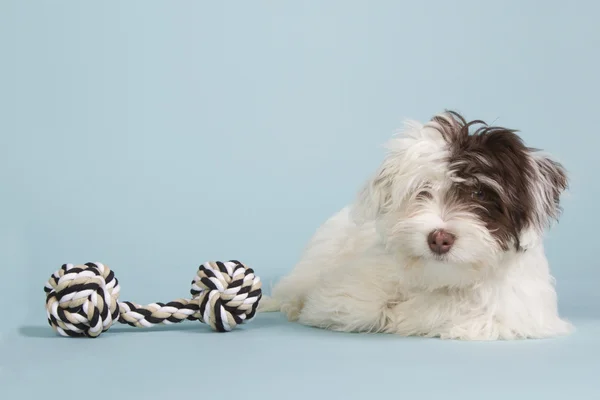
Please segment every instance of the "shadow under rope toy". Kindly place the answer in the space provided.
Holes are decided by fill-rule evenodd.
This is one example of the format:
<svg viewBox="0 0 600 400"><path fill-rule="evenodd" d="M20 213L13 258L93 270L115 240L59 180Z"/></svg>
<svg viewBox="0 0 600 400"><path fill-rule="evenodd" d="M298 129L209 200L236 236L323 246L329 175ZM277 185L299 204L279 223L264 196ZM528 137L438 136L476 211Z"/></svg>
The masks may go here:
<svg viewBox="0 0 600 400"><path fill-rule="evenodd" d="M47 316L49 325L62 336L96 338L117 322L137 327L151 327L158 324L170 324L182 322L186 320L196 320L209 325L214 331L221 332L231 331L238 325L250 321L255 315L262 293L260 278L254 274L253 270L238 261L232 260L225 262L206 262L200 266L192 282L191 299L179 299L166 303L154 303L143 306L128 302L119 302L120 285L113 272L107 266L100 263L88 263L81 265L65 264L51 276L45 287Z"/></svg>

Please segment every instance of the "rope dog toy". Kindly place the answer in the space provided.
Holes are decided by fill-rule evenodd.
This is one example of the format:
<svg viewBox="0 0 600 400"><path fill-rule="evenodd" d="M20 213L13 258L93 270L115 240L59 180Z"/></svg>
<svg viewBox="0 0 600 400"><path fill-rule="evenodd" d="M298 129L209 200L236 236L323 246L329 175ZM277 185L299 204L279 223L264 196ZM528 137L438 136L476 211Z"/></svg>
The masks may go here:
<svg viewBox="0 0 600 400"><path fill-rule="evenodd" d="M235 260L224 262L206 262L200 266L191 284L191 299L179 299L166 303L154 303L143 306L128 301L119 302L120 285L113 272L104 264L91 262L81 265L65 264L51 276L44 288L46 295L46 310L49 325L62 336L96 338L117 322L136 327L151 327L158 324L170 324L182 322L186 320L197 320L208 325L216 332L227 332L239 325L253 319L262 295L261 282L252 269Z"/></svg>

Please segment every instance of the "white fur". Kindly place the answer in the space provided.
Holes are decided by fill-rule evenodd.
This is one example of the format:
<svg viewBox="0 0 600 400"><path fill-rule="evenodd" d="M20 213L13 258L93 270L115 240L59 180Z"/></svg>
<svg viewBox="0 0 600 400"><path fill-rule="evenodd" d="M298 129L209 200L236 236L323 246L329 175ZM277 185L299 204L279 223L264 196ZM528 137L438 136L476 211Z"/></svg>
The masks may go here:
<svg viewBox="0 0 600 400"><path fill-rule="evenodd" d="M295 268L274 287L272 297L263 299L260 311L282 311L289 319L306 325L345 332L380 332L409 336L415 335L450 339L485 340L550 337L572 332L572 325L559 317L553 279L550 274L538 226L527 227L520 235L525 252L513 250L503 251L481 221L467 209L443 202L445 192L457 179L453 174L453 166L447 164L447 146L435 123L422 124L410 122L403 134L390 140L387 155L375 176L368 182L355 203L344 208L333 216L318 229ZM441 227L456 233L457 239L451 251L443 258L433 256L425 240L428 233ZM533 189L538 197L548 197L542 178ZM415 195L425 190L432 196L426 200Z"/></svg>

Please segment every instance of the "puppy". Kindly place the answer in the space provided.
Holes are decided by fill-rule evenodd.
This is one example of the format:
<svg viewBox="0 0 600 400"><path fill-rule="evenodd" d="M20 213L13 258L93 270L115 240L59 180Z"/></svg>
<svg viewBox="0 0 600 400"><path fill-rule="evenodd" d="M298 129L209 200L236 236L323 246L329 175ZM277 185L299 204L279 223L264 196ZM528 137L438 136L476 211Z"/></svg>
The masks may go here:
<svg viewBox="0 0 600 400"><path fill-rule="evenodd" d="M445 112L424 123L408 122L403 132L389 141L385 158L374 175L366 184L353 203L335 214L318 229L297 265L274 286L271 297L264 299L260 311L281 311L292 321L315 327L346 332L388 333L404 336L438 337L444 339L487 340L553 337L570 333L574 327L558 315L556 293L542 241L544 233L560 215L560 198L568 183L566 171L560 164L534 149L525 146L514 130L490 126L479 120L468 122L456 112Z"/></svg>

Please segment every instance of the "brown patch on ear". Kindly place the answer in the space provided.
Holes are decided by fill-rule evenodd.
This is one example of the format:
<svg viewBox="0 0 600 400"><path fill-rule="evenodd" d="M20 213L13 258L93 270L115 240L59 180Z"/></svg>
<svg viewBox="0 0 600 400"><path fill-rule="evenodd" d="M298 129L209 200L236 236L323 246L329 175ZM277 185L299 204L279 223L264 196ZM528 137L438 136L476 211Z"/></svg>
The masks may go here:
<svg viewBox="0 0 600 400"><path fill-rule="evenodd" d="M562 193L568 188L569 182L567 171L565 169L559 162L552 160L550 157L533 154L534 158L539 170L540 177L538 178L542 186L546 196L547 204L544 204L546 216L552 219L557 219L562 210L560 204L560 198Z"/></svg>
<svg viewBox="0 0 600 400"><path fill-rule="evenodd" d="M534 212L534 200L531 190L531 184L534 173L530 160L528 149L513 129L491 126L480 120L467 121L457 113L450 111L431 120L440 125L440 131L448 143L450 153L449 162L450 168L457 178L461 179L462 183L457 183L454 194L458 200L479 216L504 250L508 249L512 242L518 250L520 232L530 222Z"/></svg>
<svg viewBox="0 0 600 400"><path fill-rule="evenodd" d="M512 243L517 250L521 250L520 239L522 232L529 227L544 229L551 220L557 220L560 214L560 196L569 184L566 171L560 163L541 155L534 149L527 147L517 134L517 130L494 126L489 126L481 120L468 121L457 112L447 111L431 118L431 126L438 130L448 144L449 156L449 168L458 181L450 195L480 217L502 248L507 249Z"/></svg>

